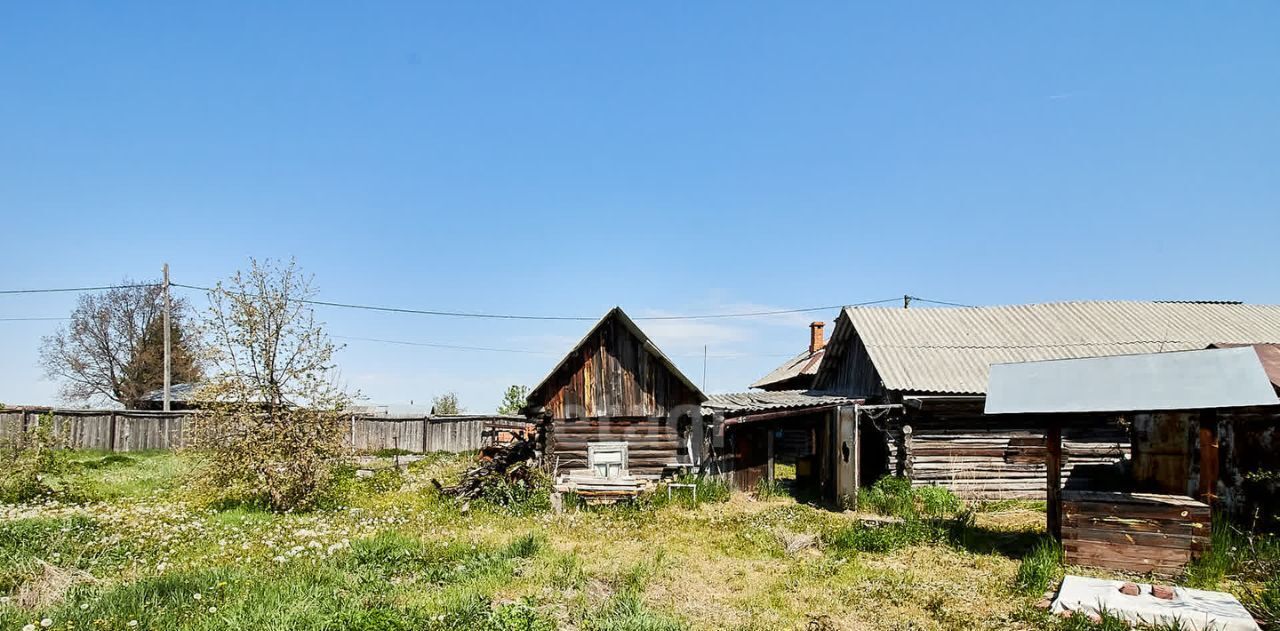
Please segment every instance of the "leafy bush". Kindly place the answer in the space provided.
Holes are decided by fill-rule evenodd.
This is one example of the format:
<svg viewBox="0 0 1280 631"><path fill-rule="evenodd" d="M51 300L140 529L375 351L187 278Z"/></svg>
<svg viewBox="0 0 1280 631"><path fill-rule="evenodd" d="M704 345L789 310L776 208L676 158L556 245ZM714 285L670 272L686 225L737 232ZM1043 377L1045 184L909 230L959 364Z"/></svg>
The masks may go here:
<svg viewBox="0 0 1280 631"><path fill-rule="evenodd" d="M1061 545L1053 539L1046 537L1035 546L1022 560L1015 576L1014 583L1015 589L1024 594L1040 594L1046 591L1061 571L1063 560L1063 551Z"/></svg>
<svg viewBox="0 0 1280 631"><path fill-rule="evenodd" d="M49 477L63 470L67 462L66 453L59 448L65 443L55 430L52 413L38 415L22 435L8 441L0 448L5 452L6 460L13 463L0 478L0 502L9 503L25 502L53 492L49 484Z"/></svg>
<svg viewBox="0 0 1280 631"><path fill-rule="evenodd" d="M551 480L546 474L536 470L530 469L525 476L512 479L498 475L485 486L479 500L479 507L514 516L523 516L550 511Z"/></svg>

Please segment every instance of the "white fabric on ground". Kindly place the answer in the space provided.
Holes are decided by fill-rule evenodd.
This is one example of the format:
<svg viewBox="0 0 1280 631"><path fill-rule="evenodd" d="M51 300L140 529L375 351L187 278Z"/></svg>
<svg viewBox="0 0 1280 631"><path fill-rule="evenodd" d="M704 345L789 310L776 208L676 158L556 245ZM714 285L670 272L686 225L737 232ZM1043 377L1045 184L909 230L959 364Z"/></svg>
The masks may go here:
<svg viewBox="0 0 1280 631"><path fill-rule="evenodd" d="M1077 611L1088 614L1106 612L1111 615L1136 623L1156 624L1180 622L1184 629L1196 631L1211 629L1225 631L1260 631L1259 627L1248 612L1234 596L1226 593L1175 587L1176 597L1171 600L1158 599L1151 595L1151 584L1139 584L1140 595L1128 596L1118 591L1125 582L1068 575L1064 579L1058 594L1052 605L1052 612Z"/></svg>

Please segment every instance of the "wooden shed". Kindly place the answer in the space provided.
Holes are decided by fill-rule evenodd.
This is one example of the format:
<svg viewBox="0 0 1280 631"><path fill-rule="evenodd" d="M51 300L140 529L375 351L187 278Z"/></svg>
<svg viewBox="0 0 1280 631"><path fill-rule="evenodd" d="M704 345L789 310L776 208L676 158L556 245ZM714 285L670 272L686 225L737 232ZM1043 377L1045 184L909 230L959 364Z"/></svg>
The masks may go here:
<svg viewBox="0 0 1280 631"><path fill-rule="evenodd" d="M1250 348L1237 348L992 365L986 411L993 415L1030 415L1041 420L1048 435L1045 449L1047 530L1062 541L1067 563L1126 571L1177 574L1210 544L1211 510L1219 504L1221 422L1240 410L1275 409L1280 404L1272 384ZM1087 423L1091 417L1118 414L1132 420L1144 417L1145 428L1133 431L1133 461L1108 479L1090 484L1061 480L1062 428L1066 423ZM1193 418L1193 426L1181 422Z"/></svg>
<svg viewBox="0 0 1280 631"><path fill-rule="evenodd" d="M526 413L547 423L546 465L558 476L577 473L609 478L623 477L654 478L699 466L703 440L701 405L707 398L621 309L616 307L607 312L528 395Z"/></svg>

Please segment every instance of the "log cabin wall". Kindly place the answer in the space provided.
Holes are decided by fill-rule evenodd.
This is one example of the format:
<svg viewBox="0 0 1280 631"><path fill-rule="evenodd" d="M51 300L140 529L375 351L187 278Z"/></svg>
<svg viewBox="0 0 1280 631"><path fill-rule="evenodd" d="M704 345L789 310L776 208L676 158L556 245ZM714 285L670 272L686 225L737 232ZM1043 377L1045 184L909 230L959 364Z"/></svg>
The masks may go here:
<svg viewBox="0 0 1280 631"><path fill-rule="evenodd" d="M530 395L529 402L533 407L542 407L544 418L548 418L547 465L560 471L585 468L587 464L587 444L593 442L628 442L628 470L635 475L658 476L676 462L687 462L690 457L678 432L681 421L701 420L700 407L703 396L694 390L663 361L618 317L608 317L602 321L590 335L569 354L558 370Z"/></svg>
<svg viewBox="0 0 1280 631"><path fill-rule="evenodd" d="M971 402L947 405L925 404L925 410L907 409L906 413L881 422L878 426L884 430L891 473L909 478L915 486L942 485L965 499L1044 499L1047 471L1045 465L1045 427L1042 419L982 415L983 402L980 398ZM1093 486L1092 476L1111 477L1117 472L1111 468L1126 458L1130 450L1128 433L1117 415L1063 427L1063 480L1066 487ZM903 431L907 425L912 430L909 436Z"/></svg>

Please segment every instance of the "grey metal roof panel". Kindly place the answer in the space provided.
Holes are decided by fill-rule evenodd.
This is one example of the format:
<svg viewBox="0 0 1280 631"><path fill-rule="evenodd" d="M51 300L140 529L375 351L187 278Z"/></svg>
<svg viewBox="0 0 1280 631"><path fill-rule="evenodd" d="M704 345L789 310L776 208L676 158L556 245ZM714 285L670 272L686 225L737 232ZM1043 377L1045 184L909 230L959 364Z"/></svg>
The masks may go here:
<svg viewBox="0 0 1280 631"><path fill-rule="evenodd" d="M1280 404L1271 382L1254 350L1249 347L1231 348L1001 364L990 366L990 385L984 408L987 414L1035 414L1207 409Z"/></svg>
<svg viewBox="0 0 1280 631"><path fill-rule="evenodd" d="M981 394L985 392L990 364L1198 349L1213 343L1280 343L1280 306L1219 303L1173 303L1126 301L1091 301L988 307L899 309L849 306L844 313L862 340L886 388L895 391Z"/></svg>
<svg viewBox="0 0 1280 631"><path fill-rule="evenodd" d="M704 413L730 413L757 412L787 409L798 409L858 402L859 399L823 392L793 390L764 392L756 391L734 393L712 394L703 405Z"/></svg>
<svg viewBox="0 0 1280 631"><path fill-rule="evenodd" d="M815 375L819 369L825 349L823 348L811 353L807 349L795 357L785 362L763 377L748 386L754 388L762 388L768 385L785 381L804 375Z"/></svg>

